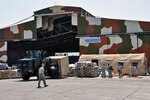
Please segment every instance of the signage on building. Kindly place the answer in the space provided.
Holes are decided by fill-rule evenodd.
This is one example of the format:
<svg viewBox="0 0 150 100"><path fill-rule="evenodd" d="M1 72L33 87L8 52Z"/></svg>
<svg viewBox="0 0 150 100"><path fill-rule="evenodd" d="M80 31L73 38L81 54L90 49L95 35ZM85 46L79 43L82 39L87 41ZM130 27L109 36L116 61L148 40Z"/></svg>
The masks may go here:
<svg viewBox="0 0 150 100"><path fill-rule="evenodd" d="M101 41L100 37L85 37L84 40L86 43L100 43Z"/></svg>

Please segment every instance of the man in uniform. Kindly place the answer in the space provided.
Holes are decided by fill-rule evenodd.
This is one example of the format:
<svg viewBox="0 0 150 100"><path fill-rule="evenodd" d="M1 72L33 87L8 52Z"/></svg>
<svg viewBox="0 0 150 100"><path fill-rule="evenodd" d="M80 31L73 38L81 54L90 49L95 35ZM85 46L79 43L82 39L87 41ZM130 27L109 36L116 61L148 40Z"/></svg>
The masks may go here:
<svg viewBox="0 0 150 100"><path fill-rule="evenodd" d="M102 67L101 76L102 78L106 78L106 71L107 67L106 69L106 64L103 63Z"/></svg>
<svg viewBox="0 0 150 100"><path fill-rule="evenodd" d="M118 62L118 70L119 78L122 78L123 77L122 72L123 67L123 63Z"/></svg>
<svg viewBox="0 0 150 100"><path fill-rule="evenodd" d="M108 64L108 78L112 78L113 77L112 72L113 72L113 68L112 65Z"/></svg>
<svg viewBox="0 0 150 100"><path fill-rule="evenodd" d="M39 75L38 88L42 87L40 85L41 80L43 80L43 83L46 88L48 85L46 85L46 82L44 72L44 65L45 67L44 63L42 63L40 68L39 69Z"/></svg>

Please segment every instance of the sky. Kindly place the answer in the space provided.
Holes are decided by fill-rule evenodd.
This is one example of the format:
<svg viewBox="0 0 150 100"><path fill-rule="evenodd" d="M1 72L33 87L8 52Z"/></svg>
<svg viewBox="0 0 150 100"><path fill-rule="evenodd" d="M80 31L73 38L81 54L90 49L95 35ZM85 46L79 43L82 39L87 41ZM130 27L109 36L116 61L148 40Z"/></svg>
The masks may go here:
<svg viewBox="0 0 150 100"><path fill-rule="evenodd" d="M33 15L33 12L44 8L56 5L71 6L76 6L81 7L95 16L100 17L106 18L121 19L135 20L146 21L150 21L150 0L1 0L0 7L0 13L1 11L0 18L0 28L9 26L10 25L28 17Z"/></svg>

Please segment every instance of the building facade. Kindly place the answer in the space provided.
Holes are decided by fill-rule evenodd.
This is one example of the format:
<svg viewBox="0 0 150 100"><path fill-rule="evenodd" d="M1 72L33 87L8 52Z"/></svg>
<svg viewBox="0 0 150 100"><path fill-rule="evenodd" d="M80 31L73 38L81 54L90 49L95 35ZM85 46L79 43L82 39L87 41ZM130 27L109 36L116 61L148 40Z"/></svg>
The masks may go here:
<svg viewBox="0 0 150 100"><path fill-rule="evenodd" d="M150 65L150 51L149 53L150 45L150 39L149 41L150 35L150 22L135 21L127 20L110 19L104 18L85 17L79 17L78 30L78 36L80 39L80 54L119 54L138 53L146 53L146 56L148 60L148 65ZM94 41L94 38L98 39Z"/></svg>
<svg viewBox="0 0 150 100"><path fill-rule="evenodd" d="M24 23L9 27L2 29L0 29L0 40L1 38L0 47L0 61L3 62L7 62L9 54L8 53L9 46L7 42L12 41L37 40L46 39L53 36L63 35L64 37L69 35L68 34L79 41L76 45L79 46L79 50L80 54L118 54L139 53L145 53L147 58L148 64L149 67L150 63L150 51L149 53L150 47L150 22L126 20L113 19L103 18L96 18L96 17L85 10L79 7L59 6L52 6L54 7L50 7L36 11L34 13L34 20L29 22ZM70 49L71 51L71 46Z"/></svg>

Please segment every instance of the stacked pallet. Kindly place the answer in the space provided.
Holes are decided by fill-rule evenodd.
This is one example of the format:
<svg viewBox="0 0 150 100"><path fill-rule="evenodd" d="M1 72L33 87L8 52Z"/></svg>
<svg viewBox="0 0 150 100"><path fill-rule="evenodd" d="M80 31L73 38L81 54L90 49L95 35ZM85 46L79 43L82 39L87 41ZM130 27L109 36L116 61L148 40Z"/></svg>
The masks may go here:
<svg viewBox="0 0 150 100"><path fill-rule="evenodd" d="M5 79L18 78L19 77L18 74L17 70L0 70L0 79Z"/></svg>
<svg viewBox="0 0 150 100"><path fill-rule="evenodd" d="M80 68L76 68L75 71L76 76L81 77L93 77L97 76L97 73L98 67L84 67L82 68L81 66Z"/></svg>

